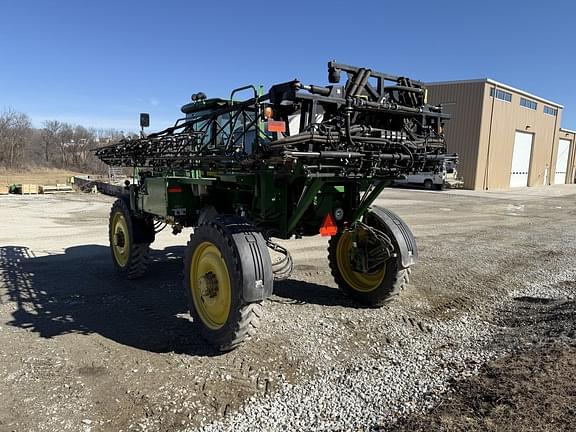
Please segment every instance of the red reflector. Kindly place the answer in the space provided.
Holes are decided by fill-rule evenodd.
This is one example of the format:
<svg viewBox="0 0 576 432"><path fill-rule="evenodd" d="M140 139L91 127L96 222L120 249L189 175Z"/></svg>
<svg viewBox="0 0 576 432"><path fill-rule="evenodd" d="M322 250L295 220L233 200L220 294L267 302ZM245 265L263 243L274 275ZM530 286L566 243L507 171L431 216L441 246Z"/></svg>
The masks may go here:
<svg viewBox="0 0 576 432"><path fill-rule="evenodd" d="M333 218L331 213L327 213L324 219L319 231L321 236L333 236L337 234L338 230L338 228Z"/></svg>
<svg viewBox="0 0 576 432"><path fill-rule="evenodd" d="M286 132L286 124L284 121L280 121L272 120L269 119L267 122L267 128L268 132L282 132L282 133Z"/></svg>
<svg viewBox="0 0 576 432"><path fill-rule="evenodd" d="M167 188L168 193L181 193L182 191L182 187L178 186L171 186Z"/></svg>

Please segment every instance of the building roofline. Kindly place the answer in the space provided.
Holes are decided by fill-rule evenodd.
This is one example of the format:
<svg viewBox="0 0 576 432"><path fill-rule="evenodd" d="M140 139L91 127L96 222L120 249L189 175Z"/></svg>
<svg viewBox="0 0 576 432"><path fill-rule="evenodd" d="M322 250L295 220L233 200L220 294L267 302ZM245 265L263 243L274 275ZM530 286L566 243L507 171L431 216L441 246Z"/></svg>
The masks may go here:
<svg viewBox="0 0 576 432"><path fill-rule="evenodd" d="M424 82L425 86L438 85L460 84L477 83L487 82L489 78L481 78L479 79L457 80L440 81L430 82Z"/></svg>
<svg viewBox="0 0 576 432"><path fill-rule="evenodd" d="M481 79L460 80L446 81L442 81L425 83L425 86L443 85L458 84L481 83L486 83L494 85L517 93L539 101L559 108L564 108L564 106L558 103L548 100L525 91L500 82L489 78L479 78Z"/></svg>
<svg viewBox="0 0 576 432"><path fill-rule="evenodd" d="M560 131L569 133L574 134L576 134L576 131L574 130L563 128L559 128Z"/></svg>

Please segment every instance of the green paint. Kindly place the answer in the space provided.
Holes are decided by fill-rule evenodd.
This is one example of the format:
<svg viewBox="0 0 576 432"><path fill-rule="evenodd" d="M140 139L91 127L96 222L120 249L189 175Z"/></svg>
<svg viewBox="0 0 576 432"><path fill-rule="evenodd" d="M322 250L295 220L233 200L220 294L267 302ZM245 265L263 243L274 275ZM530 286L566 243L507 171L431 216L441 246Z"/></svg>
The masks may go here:
<svg viewBox="0 0 576 432"><path fill-rule="evenodd" d="M373 190L361 201L351 221L352 224L356 223L360 219L383 190L384 188L390 184L390 181L381 181L375 185Z"/></svg>
<svg viewBox="0 0 576 432"><path fill-rule="evenodd" d="M323 185L322 180L318 179L314 179L311 184L307 185L303 195L300 199L294 212L288 222L287 229L288 233L293 231L305 212L316 197L317 194Z"/></svg>

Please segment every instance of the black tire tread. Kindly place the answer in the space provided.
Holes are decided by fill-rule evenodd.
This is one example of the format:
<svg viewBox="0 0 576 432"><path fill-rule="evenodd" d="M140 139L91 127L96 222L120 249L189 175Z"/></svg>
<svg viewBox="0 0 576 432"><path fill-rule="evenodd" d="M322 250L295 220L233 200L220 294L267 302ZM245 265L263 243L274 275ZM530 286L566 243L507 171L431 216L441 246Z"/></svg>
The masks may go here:
<svg viewBox="0 0 576 432"><path fill-rule="evenodd" d="M148 270L150 251L150 243L134 243L134 230L139 229L140 225L135 223L134 219L126 203L122 199L118 199L114 203L111 209L109 220L109 226L110 246L112 250L112 223L114 215L118 212L123 213L128 225L128 229L131 236L130 242L131 248L127 266L123 268L118 266L115 259L113 251L112 252L112 258L116 268L130 280L141 278Z"/></svg>
<svg viewBox="0 0 576 432"><path fill-rule="evenodd" d="M127 272L127 279L137 279L143 276L147 272L149 263L150 249L150 243L138 243L132 245L131 255L129 264Z"/></svg>
<svg viewBox="0 0 576 432"><path fill-rule="evenodd" d="M184 286L186 290L189 301L190 312L193 318L193 324L196 330L211 344L221 351L230 351L254 336L260 326L263 313L263 307L261 302L246 303L242 299L241 289L233 290L231 317L222 329L216 332L209 330L202 322L196 311L188 282L189 268L193 252L195 237L199 230L210 230L219 235L226 243L231 253L235 268L229 268L231 281L242 280L241 265L237 250L231 238L218 223L210 220L197 227L187 243L185 258Z"/></svg>
<svg viewBox="0 0 576 432"><path fill-rule="evenodd" d="M399 260L392 259L388 262L387 275L380 288L368 294L360 293L349 286L342 276L338 267L337 260L337 246L341 233L334 236L329 239L328 256L330 270L338 289L346 295L363 304L370 307L379 307L397 298L409 283L411 271L410 267L403 269L398 269L399 264Z"/></svg>
<svg viewBox="0 0 576 432"><path fill-rule="evenodd" d="M240 315L241 319L237 322L237 327L230 341L226 344L220 346L220 349L224 351L232 350L255 335L261 323L261 319L263 315L263 305L258 301L257 303L250 303L243 306L240 311Z"/></svg>

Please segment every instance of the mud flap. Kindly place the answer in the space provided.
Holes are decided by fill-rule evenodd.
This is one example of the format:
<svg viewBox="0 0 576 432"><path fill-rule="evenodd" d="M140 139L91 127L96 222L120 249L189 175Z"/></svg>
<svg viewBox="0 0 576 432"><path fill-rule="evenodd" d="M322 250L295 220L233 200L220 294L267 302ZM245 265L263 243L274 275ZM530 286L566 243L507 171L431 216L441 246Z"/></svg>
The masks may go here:
<svg viewBox="0 0 576 432"><path fill-rule="evenodd" d="M273 277L271 260L266 243L261 233L255 229L255 227L242 218L233 216L219 216L212 221L222 227L233 239L234 245L237 249L243 280L243 300L248 303L260 301L270 296L273 291Z"/></svg>
<svg viewBox="0 0 576 432"><path fill-rule="evenodd" d="M402 269L403 268L407 268L416 263L418 256L418 251L414 235L413 234L408 226L400 217L390 210L380 207L372 207L371 212L379 218L387 227L392 240L400 256L398 261Z"/></svg>

